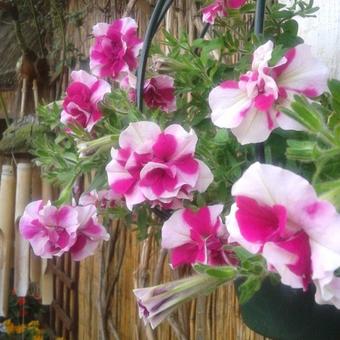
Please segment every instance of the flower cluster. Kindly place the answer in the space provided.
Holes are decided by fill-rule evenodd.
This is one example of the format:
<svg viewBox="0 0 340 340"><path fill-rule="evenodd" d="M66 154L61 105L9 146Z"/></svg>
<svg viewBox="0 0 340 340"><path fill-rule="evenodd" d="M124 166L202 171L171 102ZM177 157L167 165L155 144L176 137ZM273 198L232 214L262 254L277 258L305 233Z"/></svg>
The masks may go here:
<svg viewBox="0 0 340 340"><path fill-rule="evenodd" d="M0 336L3 337L5 333L8 336L12 339L22 338L36 340L42 340L48 336L48 331L42 329L39 320L33 320L24 325L23 323L17 324L13 323L12 319L6 319L0 326ZM63 340L63 337L55 337L56 340Z"/></svg>
<svg viewBox="0 0 340 340"><path fill-rule="evenodd" d="M116 106L118 126L109 127L112 134L93 140L88 139L102 129L85 135L87 140L77 143L81 158L91 158L100 146L107 155L112 145L110 162L103 156L102 170L106 169L107 179L106 190L93 190L82 195L77 206L65 205L58 207L38 201L29 204L20 220L20 232L30 243L36 255L47 258L69 252L74 260L80 260L92 254L102 240L108 240L109 236L99 221L95 212L110 208L110 214L122 201L131 212L140 203L153 210L146 217L154 220L156 213L171 215L163 224L161 246L169 252L169 259L172 269L186 264L193 266L200 274L189 278L159 286L135 290L141 319L155 327L182 302L232 279L256 276L257 272L249 270L253 258L260 259L261 280L269 273L279 274L282 284L306 291L314 284L316 288L315 301L320 304L332 304L340 309L340 277L336 276L340 265L340 216L332 204L319 198L309 182L295 173L273 165L253 163L232 186L231 195L234 202L230 208L218 203L217 195L194 195L206 191L215 178L208 166L196 157L197 135L193 129L187 130L178 121L180 114L193 116L176 108L175 79L169 75L148 74L143 91L144 102L151 112L125 112ZM271 40L254 50L250 71L240 75L238 80L226 80L211 90L208 100L211 111L211 121L203 120L194 125L198 132L206 128L207 134L202 133L207 142L200 150L207 161L211 146L208 140L216 132L214 126L230 129L240 144L260 143L268 139L274 128L301 131L307 127L285 114L297 94L310 100L323 94L327 89L328 68L312 56L310 48L304 44L297 45L290 43L279 58ZM60 120L66 125L75 125L89 132L102 117L100 102L111 90L111 82L120 87L118 99L130 99L125 104L129 109L136 100L136 78L133 73L138 66L137 57L143 42L137 37L137 23L131 18L121 18L110 24L100 22L92 28L95 41L90 51L90 68L93 75L80 71L71 72L72 81L66 92ZM241 8L247 0L214 0L210 5L202 9L203 21L212 24L217 17L227 16L229 10ZM192 102L200 101L198 93L206 93L204 86L196 94L193 88L182 85L189 73L176 80L179 108L191 107ZM212 163L217 185L226 179L221 163L218 157ZM168 63L185 72L197 55L190 50L190 61ZM208 66L211 70L202 77L212 82L220 69L209 60ZM193 69L206 72L204 60L215 46L215 41ZM248 264L243 266L243 258L236 254L240 247L246 249ZM205 101L199 108L205 120L207 111ZM238 169L249 163L248 153ZM225 219L220 218L224 209L230 211ZM114 120L109 119L101 126L108 127ZM204 44L199 40L199 47L204 53ZM159 118L160 125L152 121Z"/></svg>
<svg viewBox="0 0 340 340"><path fill-rule="evenodd" d="M170 208L178 205L182 199L191 199L193 191L204 192L213 180L213 175L207 166L201 161L194 157L197 140L197 136L193 130L187 132L180 125L174 124L169 126L162 132L159 126L152 122L143 121L131 124L119 135L119 149L111 149L112 160L106 167L110 187L113 192L124 197L128 208L132 210L134 205L147 201Z"/></svg>
<svg viewBox="0 0 340 340"><path fill-rule="evenodd" d="M65 205L58 208L48 203L45 206L41 200L30 203L25 209L24 213L19 222L19 228L22 236L29 241L35 254L43 258L52 258L52 256L60 256L66 252L70 252L73 260L79 261L90 255L92 255L101 240L109 240L109 235L103 226L98 222L96 214L96 208L94 205L78 206L73 206Z"/></svg>
<svg viewBox="0 0 340 340"><path fill-rule="evenodd" d="M269 63L272 57L273 43L269 41L254 52L251 71L240 76L239 81L228 80L223 82L211 91L209 97L209 104L212 111L211 118L215 125L222 128L229 128L241 144L264 142L269 136L272 130L278 127L287 130L303 130L302 125L289 117L281 111L281 107L289 107L294 94L302 94L308 97L315 97L321 95L327 88L328 68L312 56L310 49L307 45L301 44L287 51L284 57L272 67Z"/></svg>

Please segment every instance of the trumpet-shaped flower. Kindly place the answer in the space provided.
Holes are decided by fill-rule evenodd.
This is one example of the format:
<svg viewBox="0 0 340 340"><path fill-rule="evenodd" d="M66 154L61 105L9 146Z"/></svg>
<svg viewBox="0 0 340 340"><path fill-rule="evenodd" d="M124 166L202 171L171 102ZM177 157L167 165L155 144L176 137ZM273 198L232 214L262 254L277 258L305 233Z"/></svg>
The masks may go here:
<svg viewBox="0 0 340 340"><path fill-rule="evenodd" d="M199 263L213 265L229 264L228 253L223 249L224 245L228 243L228 233L219 216L223 209L223 205L213 205L204 207L195 212L190 209L182 209L175 212L172 215L164 224L162 228L162 247L171 250L171 263L174 268L183 264L190 264Z"/></svg>
<svg viewBox="0 0 340 340"><path fill-rule="evenodd" d="M174 80L172 77L165 75L158 75L146 80L144 85L143 98L147 106L152 109L159 109L166 112L172 112L176 110L176 101L174 84ZM129 74L122 80L120 84L122 88L128 91L129 98L132 102L136 102L136 78L133 74Z"/></svg>
<svg viewBox="0 0 340 340"><path fill-rule="evenodd" d="M246 2L246 0L216 0L207 6L202 9L203 18L203 22L214 24L215 19L218 17L224 17L228 15L228 9L237 9L243 6Z"/></svg>
<svg viewBox="0 0 340 340"><path fill-rule="evenodd" d="M329 263L326 252L334 248L335 253L340 247L340 236L331 237L332 222L337 215L334 207L328 202L319 200L312 186L303 178L291 172L275 166L256 163L249 167L239 180L232 186L232 194L237 201L232 207L226 223L230 236L229 241L238 243L252 253L261 253L267 261L268 268L279 273L283 283L295 288L307 288L313 277L321 270L323 276L322 263Z"/></svg>
<svg viewBox="0 0 340 340"><path fill-rule="evenodd" d="M134 71L137 67L137 57L142 46L142 42L137 35L137 25L134 19L126 17L114 21L110 24L104 23L97 23L93 28L93 34L95 38L95 42L90 51L90 68L92 73L99 77L111 77L114 79L118 79L130 71Z"/></svg>
<svg viewBox="0 0 340 340"><path fill-rule="evenodd" d="M152 122L143 121L131 124L120 134L119 141L120 148L111 152L112 160L106 167L110 187L113 192L124 197L128 208L131 210L134 205L146 201L152 202L152 204L162 204L168 207L183 199L190 199L193 191L204 192L212 181L213 177L208 167L202 162L194 157L197 137L194 131L187 132L180 125L174 124L169 126L162 132L159 126Z"/></svg>
<svg viewBox="0 0 340 340"><path fill-rule="evenodd" d="M225 280L216 278L205 274L200 274L180 280L169 282L158 286L135 289L134 293L137 299L139 310L139 317L144 321L145 325L149 323L153 329L155 328L177 308L182 303L199 295L205 294L214 289L225 282Z"/></svg>
<svg viewBox="0 0 340 340"><path fill-rule="evenodd" d="M281 111L281 107L289 107L294 95L301 94L310 97L320 96L326 89L328 73L326 66L316 59L312 57L310 49L307 45L301 44L287 51L284 57L274 66L269 66L269 62L272 56L273 43L269 41L254 52L252 65L252 69L245 74L241 75L238 82L229 80L222 83L211 91L209 97L209 104L212 111L211 118L215 125L222 128L229 128L241 144L256 143L264 141L268 138L272 130L278 127L287 130L303 130L302 125L290 118Z"/></svg>
<svg viewBox="0 0 340 340"><path fill-rule="evenodd" d="M45 258L52 258L52 256L59 256L66 252L70 251L74 260L80 260L93 253L100 240L108 239L108 235L105 231L104 227L98 223L96 216L96 208L92 204L85 207L76 207L65 205L59 208L52 206L49 201L45 206L41 200L30 203L25 209L24 213L19 222L19 228L23 237L29 241L36 255Z"/></svg>
<svg viewBox="0 0 340 340"><path fill-rule="evenodd" d="M111 92L111 88L110 84L103 80L97 78L81 70L79 71L72 71L71 76L72 81L66 91L66 96L63 102L63 110L61 113L61 122L66 125L71 124L76 124L89 131L90 131L97 122L101 119L102 115L98 106L98 103L103 99L106 94Z"/></svg>

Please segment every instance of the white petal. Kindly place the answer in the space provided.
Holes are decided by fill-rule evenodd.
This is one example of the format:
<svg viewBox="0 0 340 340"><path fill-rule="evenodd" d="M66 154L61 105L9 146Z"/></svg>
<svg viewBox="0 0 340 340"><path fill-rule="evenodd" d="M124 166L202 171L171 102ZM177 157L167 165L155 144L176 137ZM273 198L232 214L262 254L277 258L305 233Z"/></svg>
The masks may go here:
<svg viewBox="0 0 340 340"><path fill-rule="evenodd" d="M251 105L251 100L247 95L246 91L240 90L235 83L237 82L225 82L220 85L216 87L210 92L209 97L209 105L212 111L211 116L212 121L216 126L224 128L233 128L238 126L243 120L247 111ZM231 84L230 86L227 84Z"/></svg>
<svg viewBox="0 0 340 340"><path fill-rule="evenodd" d="M182 210L175 211L169 219L163 224L162 231L162 248L171 249L187 243L191 241L190 232L190 228L186 224L183 218L184 209L180 209Z"/></svg>
<svg viewBox="0 0 340 340"><path fill-rule="evenodd" d="M312 56L311 50L309 46L304 44L302 44L287 52L288 56L290 52L294 57L288 58L287 66L279 76L277 80L279 87L283 87L287 89L303 92L309 97L308 93L316 92L312 96L316 96L320 95L327 90L327 80L329 72L327 67L320 61Z"/></svg>
<svg viewBox="0 0 340 340"><path fill-rule="evenodd" d="M207 165L202 161L201 160L197 160L197 161L199 164L199 173L198 177L194 190L196 190L200 192L205 192L209 186L213 181L214 177L211 171Z"/></svg>
<svg viewBox="0 0 340 340"><path fill-rule="evenodd" d="M271 132L276 126L276 124L272 116L268 113L260 111L252 107L247 113L245 118L239 126L231 130L236 137L239 143L243 145L253 143L259 143L265 141L269 136Z"/></svg>
<svg viewBox="0 0 340 340"><path fill-rule="evenodd" d="M130 148L139 153L149 152L151 149L161 131L160 127L155 123L148 121L139 121L141 122L130 123L128 127L120 134L119 141L119 145L123 148Z"/></svg>
<svg viewBox="0 0 340 340"><path fill-rule="evenodd" d="M274 242L269 242L264 245L262 254L267 261L268 264L274 267L281 277L281 282L293 288L303 288L302 278L294 274L287 266L287 265L296 263L296 255L293 254L278 246Z"/></svg>
<svg viewBox="0 0 340 340"><path fill-rule="evenodd" d="M94 76L82 70L78 70L80 71L72 71L71 74L71 79L75 82L80 82L84 84L90 88L97 80L98 79Z"/></svg>

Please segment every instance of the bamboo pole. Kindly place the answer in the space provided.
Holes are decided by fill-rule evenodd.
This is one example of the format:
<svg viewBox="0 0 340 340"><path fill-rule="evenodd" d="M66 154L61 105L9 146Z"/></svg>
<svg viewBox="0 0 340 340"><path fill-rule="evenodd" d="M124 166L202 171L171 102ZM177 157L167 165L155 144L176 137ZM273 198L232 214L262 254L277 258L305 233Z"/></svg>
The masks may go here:
<svg viewBox="0 0 340 340"><path fill-rule="evenodd" d="M8 300L10 292L10 274L12 265L14 236L14 213L15 191L15 180L13 167L9 165L3 165L2 169L0 195L0 274L0 316L7 316L8 310Z"/></svg>
<svg viewBox="0 0 340 340"><path fill-rule="evenodd" d="M38 200L41 199L42 195L42 191L41 174L40 169L37 167L33 167L32 170L32 192L31 197L32 201ZM41 268L41 261L40 257L36 256L32 250L31 248L30 253L30 280L32 283L36 283L38 284L40 280Z"/></svg>
<svg viewBox="0 0 340 340"><path fill-rule="evenodd" d="M18 227L19 221L27 205L30 201L31 187L31 181L32 167L30 163L18 163L17 168L17 184L16 188L15 211L16 232L15 233L15 255L14 278L14 286L17 296L26 296L29 286L29 242L22 237Z"/></svg>
<svg viewBox="0 0 340 340"><path fill-rule="evenodd" d="M52 303L53 299L53 274L51 270L48 265L48 259L41 259L41 268L40 285L41 297L43 305L48 305ZM45 203L53 198L53 189L51 184L47 180L43 178L42 181L42 198Z"/></svg>

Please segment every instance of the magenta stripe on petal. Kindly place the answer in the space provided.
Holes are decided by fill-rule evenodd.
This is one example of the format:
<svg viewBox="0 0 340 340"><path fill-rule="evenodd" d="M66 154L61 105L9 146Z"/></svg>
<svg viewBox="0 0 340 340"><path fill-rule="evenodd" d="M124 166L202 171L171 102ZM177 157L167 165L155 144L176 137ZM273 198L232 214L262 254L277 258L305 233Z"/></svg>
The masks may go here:
<svg viewBox="0 0 340 340"><path fill-rule="evenodd" d="M233 80L229 80L222 82L219 86L223 88L236 89L240 88L239 87L238 82Z"/></svg>
<svg viewBox="0 0 340 340"><path fill-rule="evenodd" d="M236 213L236 217L240 230L242 236L248 241L263 244L268 241L273 240L278 237L280 233L285 226L287 217L286 214L286 210L283 206L277 205L275 207L271 207L264 205L260 205L253 199L243 196L238 196L236 199L238 209Z"/></svg>
<svg viewBox="0 0 340 340"><path fill-rule="evenodd" d="M119 194L124 194L128 192L136 182L136 179L132 178L129 178L125 179L121 179L116 181L111 184L111 189L115 192Z"/></svg>

